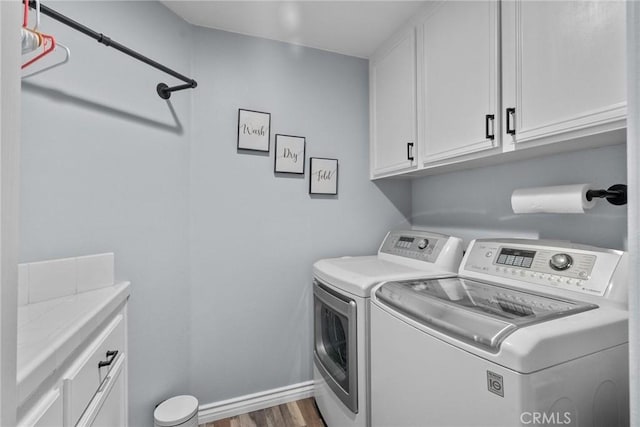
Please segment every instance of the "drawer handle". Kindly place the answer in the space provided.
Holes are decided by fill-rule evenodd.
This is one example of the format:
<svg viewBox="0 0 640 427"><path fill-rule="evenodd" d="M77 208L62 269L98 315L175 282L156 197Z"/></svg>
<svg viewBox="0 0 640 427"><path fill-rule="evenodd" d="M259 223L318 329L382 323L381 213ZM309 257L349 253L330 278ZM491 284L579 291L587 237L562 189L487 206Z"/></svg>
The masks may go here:
<svg viewBox="0 0 640 427"><path fill-rule="evenodd" d="M506 111L506 133L511 135L515 135L516 131L514 126L513 130L512 127L511 119L515 114L515 108L507 108Z"/></svg>
<svg viewBox="0 0 640 427"><path fill-rule="evenodd" d="M106 356L107 360L105 361L99 361L98 366L98 368L106 367L111 365L115 359L118 353L117 349L112 351L108 351L106 352Z"/></svg>
<svg viewBox="0 0 640 427"><path fill-rule="evenodd" d="M493 130L493 122L495 118L495 115L491 114L487 114L485 117L485 135L486 139L494 140L495 136L495 134ZM491 127L491 132L490 130Z"/></svg>

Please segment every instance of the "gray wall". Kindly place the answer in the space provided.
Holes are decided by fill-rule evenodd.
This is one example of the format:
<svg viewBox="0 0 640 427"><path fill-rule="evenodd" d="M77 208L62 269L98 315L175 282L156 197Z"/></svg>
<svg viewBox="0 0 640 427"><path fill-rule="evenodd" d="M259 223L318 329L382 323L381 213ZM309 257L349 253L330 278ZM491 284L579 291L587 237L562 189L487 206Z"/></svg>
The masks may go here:
<svg viewBox="0 0 640 427"><path fill-rule="evenodd" d="M549 156L422 178L412 183L412 221L414 225L429 228L437 227L472 236L480 230L483 236L508 231L550 239L559 239L605 247L623 248L626 243L627 219L627 206L614 206L602 200L592 209L583 214L514 214L511 208L510 199L512 191L517 188L584 183L591 183L605 189L613 184L626 183L626 159L625 144Z"/></svg>
<svg viewBox="0 0 640 427"><path fill-rule="evenodd" d="M72 50L71 62L62 67L23 81L21 188L21 262L107 251L116 252L116 278L132 280L129 316L129 377L132 426L151 425L154 404L163 398L176 393L188 391L190 324L189 312L190 298L188 259L188 205L190 118L190 91L175 94L168 103L155 94L155 85L160 81L175 83L174 79L43 17L41 29L52 33ZM74 2L46 3L63 13L186 74L190 73L189 41L190 27L165 8L153 2Z"/></svg>
<svg viewBox="0 0 640 427"><path fill-rule="evenodd" d="M198 338L191 341L191 383L193 392L204 402L212 402L309 380L312 373L311 265L315 260L325 257L374 253L387 229L406 226L402 212L408 215L410 207L410 182L388 182L378 186L368 180L368 61L219 31L195 29L194 36L193 72L202 81L194 93L191 162L191 222L192 336ZM273 153L266 156L236 152L237 108L271 112L273 134L280 133L305 136L307 156L339 158L339 195L335 197L309 197L308 192L308 167L304 178L275 176L273 172Z"/></svg>
<svg viewBox="0 0 640 427"><path fill-rule="evenodd" d="M44 17L42 29L53 33L73 50L71 63L23 82L23 130L21 176L21 262L107 251L116 252L116 278L132 280L129 327L130 419L132 426L151 425L153 405L170 394L193 393L203 404L311 379L311 264L321 257L373 253L387 229L404 227L411 208L410 182L371 183L368 179L368 70L364 60L224 32L192 28L156 2L51 2L52 7L198 80L198 89L174 94L168 103L154 93L159 80L173 85L175 80ZM272 134L279 132L306 136L308 156L336 157L340 162L339 196L311 198L307 193L308 173L304 179L273 176L273 156L236 153L237 108L259 109L272 113Z"/></svg>
<svg viewBox="0 0 640 427"><path fill-rule="evenodd" d="M118 278L133 281L130 305L130 418L133 426L150 425L154 403L176 393L194 393L203 404L311 379L311 309L310 279L312 262L323 257L372 253L387 229L403 227L409 214L417 226L532 231L539 235L621 248L626 232L626 210L601 203L586 215L513 215L508 201L513 188L583 182L607 185L625 181L625 152L622 146L577 152L407 181L368 181L368 111L367 64L364 60L223 32L190 27L156 2L53 2L55 8L199 80L198 89L175 94L168 103L154 93L156 82L174 80L43 17L43 26L72 47L72 62L61 68L23 82L23 127L21 185L21 262L114 250ZM340 185L338 197L309 197L307 180L273 175L273 157L236 152L237 108L259 109L272 113L272 132L306 136L308 156L335 157L340 160Z"/></svg>

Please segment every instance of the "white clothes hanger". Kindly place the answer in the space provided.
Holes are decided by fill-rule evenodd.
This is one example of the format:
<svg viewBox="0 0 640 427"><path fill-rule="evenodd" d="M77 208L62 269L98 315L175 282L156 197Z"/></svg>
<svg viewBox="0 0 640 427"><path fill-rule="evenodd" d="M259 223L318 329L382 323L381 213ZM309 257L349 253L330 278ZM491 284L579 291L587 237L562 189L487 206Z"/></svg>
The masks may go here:
<svg viewBox="0 0 640 427"><path fill-rule="evenodd" d="M25 16L23 26L21 29L22 53L23 55L27 53L31 52L35 50L41 46L43 41L38 31L40 23L40 4L39 0L36 0L36 22L34 28L28 28L28 24L26 14L26 9L28 5L25 6Z"/></svg>
<svg viewBox="0 0 640 427"><path fill-rule="evenodd" d="M22 42L23 54L37 49L42 43L42 37L38 31L40 24L40 0L35 0L36 8L36 13L35 24L33 29L22 27ZM22 76L23 79L37 75L65 64L70 60L71 53L69 47L56 41L54 50L59 46L64 52L64 57L61 61L45 67L41 69Z"/></svg>
<svg viewBox="0 0 640 427"><path fill-rule="evenodd" d="M45 67L41 69L22 76L23 79L31 77L45 72L65 64L70 60L71 53L69 48L65 45L57 41L56 46L56 51L59 46L64 52L65 56L63 60Z"/></svg>
<svg viewBox="0 0 640 427"><path fill-rule="evenodd" d="M22 27L21 30L21 39L22 53L23 55L34 51L40 47L42 43L42 40L39 34L27 28Z"/></svg>

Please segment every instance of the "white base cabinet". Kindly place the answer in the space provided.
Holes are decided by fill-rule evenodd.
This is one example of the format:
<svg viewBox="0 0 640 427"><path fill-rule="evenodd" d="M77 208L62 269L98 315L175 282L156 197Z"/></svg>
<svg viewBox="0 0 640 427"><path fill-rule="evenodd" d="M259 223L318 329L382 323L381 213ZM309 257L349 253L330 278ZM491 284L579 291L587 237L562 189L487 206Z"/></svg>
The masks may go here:
<svg viewBox="0 0 640 427"><path fill-rule="evenodd" d="M62 374L43 385L25 404L18 425L22 427L72 427L76 426L87 427L126 427L128 422L127 401L126 303L107 319L104 324L91 334L91 338L81 344L69 359L61 364L59 368Z"/></svg>
<svg viewBox="0 0 640 427"><path fill-rule="evenodd" d="M559 152L624 142L624 130L626 126L625 3L616 1L556 0L552 1L508 0L431 2L370 59L371 134L371 179L399 175L418 176ZM402 145L413 141L410 129L413 124L417 129L417 165L402 157L407 148ZM417 108L415 116L409 92L415 73ZM416 34L415 59L410 58L413 34Z"/></svg>

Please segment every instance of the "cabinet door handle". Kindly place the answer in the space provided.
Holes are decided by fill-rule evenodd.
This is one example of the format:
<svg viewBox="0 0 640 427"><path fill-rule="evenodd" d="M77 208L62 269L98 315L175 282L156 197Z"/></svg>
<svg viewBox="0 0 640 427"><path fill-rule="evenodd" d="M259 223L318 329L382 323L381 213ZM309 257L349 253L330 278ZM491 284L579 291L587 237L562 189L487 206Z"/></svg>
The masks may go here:
<svg viewBox="0 0 640 427"><path fill-rule="evenodd" d="M119 351L115 350L113 351L108 351L106 352L106 356L107 360L105 361L99 361L98 366L98 368L106 367L111 365L115 359Z"/></svg>
<svg viewBox="0 0 640 427"><path fill-rule="evenodd" d="M411 161L415 160L414 159L413 152L414 143L412 142L408 142L407 145L407 159Z"/></svg>
<svg viewBox="0 0 640 427"><path fill-rule="evenodd" d="M511 135L515 135L516 132L515 127L515 123L513 129L512 128L511 118L515 115L515 108L507 108L506 111L506 133Z"/></svg>
<svg viewBox="0 0 640 427"><path fill-rule="evenodd" d="M491 114L487 114L485 117L485 135L486 139L494 140L495 136L495 132L493 124L493 122L495 119L495 115ZM491 128L491 134L490 131L490 126Z"/></svg>

